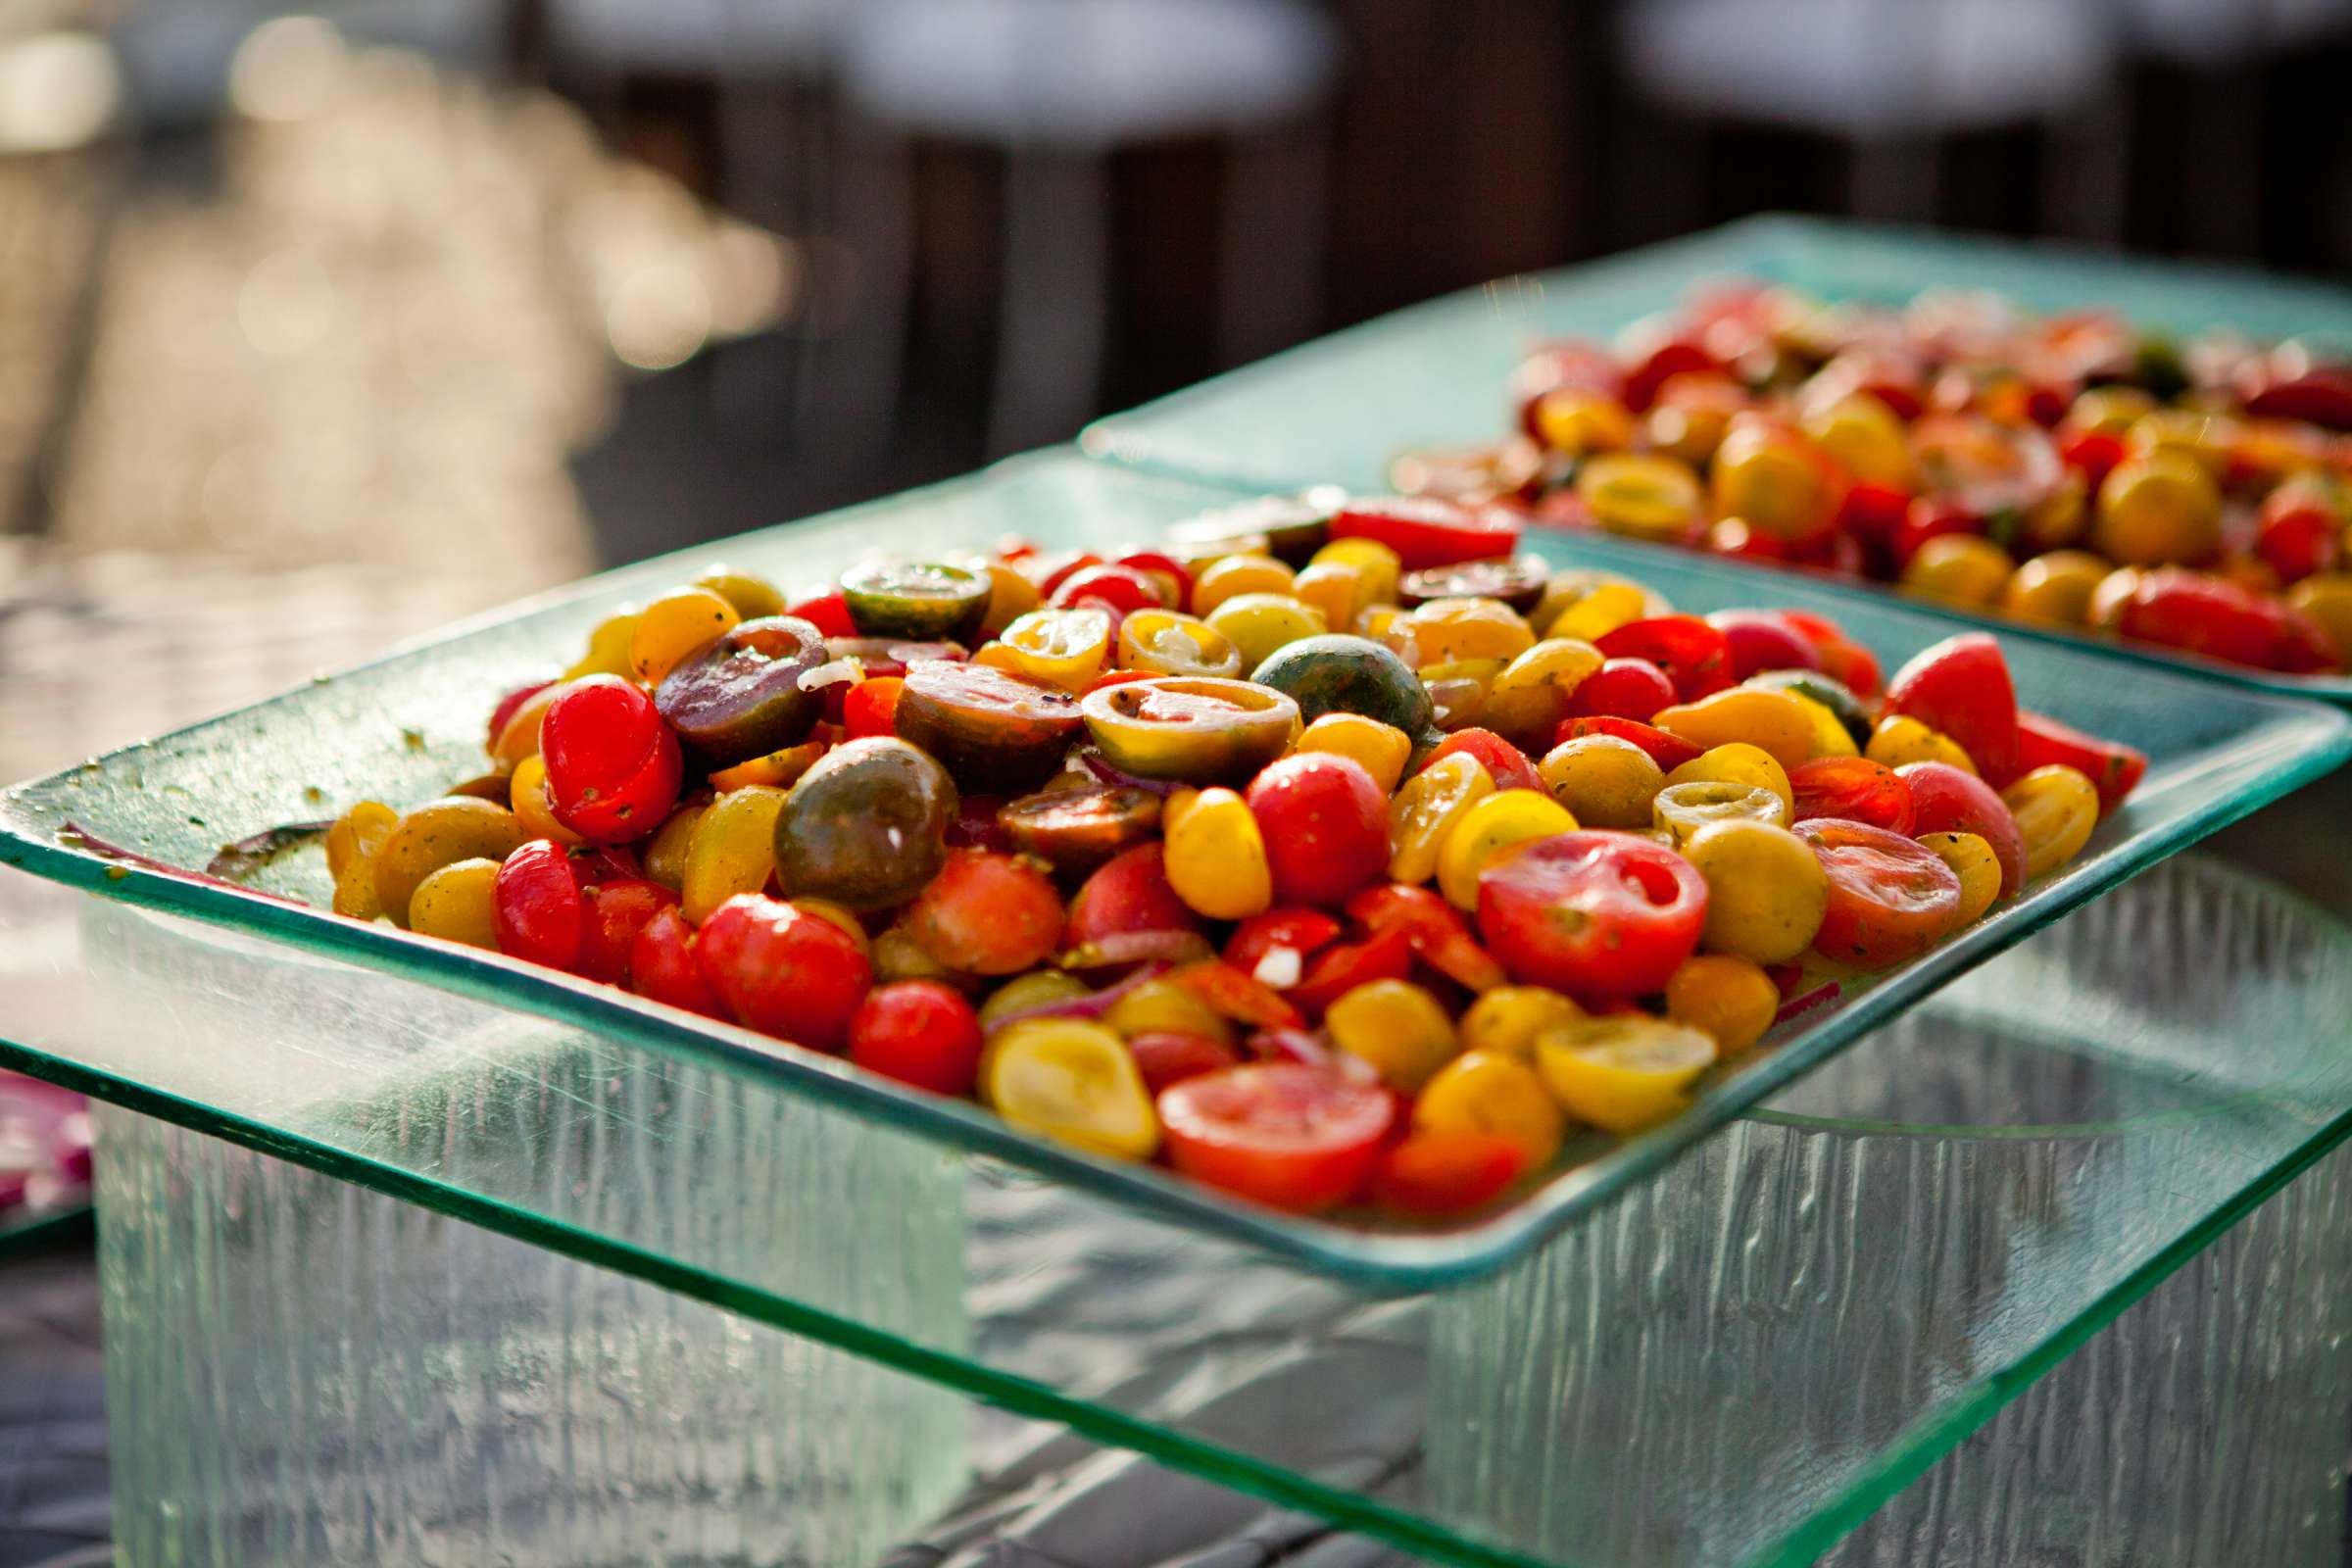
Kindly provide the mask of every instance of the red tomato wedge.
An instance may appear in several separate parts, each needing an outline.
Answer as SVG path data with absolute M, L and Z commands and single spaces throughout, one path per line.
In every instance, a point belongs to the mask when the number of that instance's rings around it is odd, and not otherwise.
M 1930 848 L 1900 834 L 1859 822 L 1826 818 L 1798 822 L 1792 830 L 1811 847 L 1829 878 L 1827 912 L 1813 944 L 1817 951 L 1834 961 L 1868 970 L 1890 967 L 1924 952 L 1956 927 L 1961 908 L 1961 887 L 1957 876 Z
M 2091 780 L 2098 794 L 2102 816 L 2120 807 L 2147 772 L 2148 755 L 2125 744 L 2095 737 L 2041 714 L 2028 712 L 2020 714 L 2018 767 L 2021 774 L 2039 766 L 2056 763 L 2075 767 Z
M 1898 670 L 1886 689 L 1887 712 L 1906 714 L 1950 737 L 1966 751 L 1984 778 L 1999 787 L 2017 776 L 2018 708 L 2010 674 L 1998 643 L 1987 633 L 1974 632 L 1958 634 L 1920 652 Z
M 1790 770 L 1788 777 L 1794 800 L 1793 817 L 1797 820 L 1826 817 L 1859 821 L 1906 835 L 1914 832 L 1914 807 L 1910 787 L 1903 777 L 1880 763 L 1859 757 L 1816 758 Z
M 1167 1152 L 1174 1167 L 1195 1179 L 1272 1207 L 1295 1212 L 1316 1212 L 1342 1203 L 1359 1188 L 1379 1153 L 1395 1114 L 1394 1101 L 1382 1087 L 1349 1079 L 1328 1068 L 1288 1061 L 1241 1065 L 1189 1077 L 1162 1092 L 1156 1101 Z
M 1431 497 L 1375 497 L 1348 499 L 1331 520 L 1332 538 L 1369 538 L 1396 551 L 1404 569 L 1414 570 L 1513 555 L 1517 548 L 1524 521 L 1514 514 L 1494 507 L 1473 508 Z
M 1609 831 L 1577 831 L 1542 840 L 1487 868 L 1479 878 L 1478 925 L 1488 948 L 1518 980 L 1561 990 L 1581 1000 L 1632 998 L 1657 992 L 1696 946 L 1706 915 L 1708 889 L 1698 870 L 1680 856 L 1649 839 Z

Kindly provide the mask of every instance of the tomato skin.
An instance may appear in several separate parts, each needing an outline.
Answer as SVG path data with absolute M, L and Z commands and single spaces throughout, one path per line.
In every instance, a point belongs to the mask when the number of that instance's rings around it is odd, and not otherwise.
M 695 931 L 672 905 L 657 910 L 638 932 L 629 954 L 629 986 L 640 996 L 716 1019 L 727 1019 L 726 1009 L 704 977 L 695 948 Z
M 1403 929 L 1391 929 L 1373 935 L 1360 942 L 1339 944 L 1324 948 L 1309 961 L 1299 983 L 1286 991 L 1286 999 L 1307 1017 L 1319 1018 L 1329 1004 L 1356 986 L 1383 979 L 1403 980 L 1411 974 L 1414 952 L 1409 935 Z
M 1708 890 L 1698 870 L 1679 855 L 1645 838 L 1608 831 L 1577 831 L 1538 841 L 1485 870 L 1479 878 L 1478 925 L 1487 947 L 1517 981 L 1552 987 L 1579 999 L 1623 999 L 1658 992 L 1695 948 L 1705 921 Z
M 1724 632 L 1695 615 L 1672 614 L 1631 621 L 1601 636 L 1594 645 L 1605 657 L 1645 659 L 1667 674 L 1679 702 L 1689 703 L 1734 684 L 1729 642 Z
M 1858 821 L 1907 836 L 1914 831 L 1914 807 L 1910 785 L 1892 769 L 1860 757 L 1815 758 L 1788 772 L 1794 799 L 1793 819 L 1836 818 Z
M 1984 777 L 1998 786 L 2016 776 L 2018 710 L 2012 680 L 1998 643 L 1988 634 L 1971 631 L 1943 640 L 1913 657 L 1896 673 L 1886 691 L 1887 711 L 1906 714 L 1950 737 L 1967 752 Z
M 1379 1086 L 1354 1081 L 1330 1068 L 1291 1062 L 1263 1062 L 1233 1067 L 1190 1077 L 1161 1092 L 1156 1102 L 1167 1152 L 1175 1167 L 1196 1180 L 1278 1209 L 1312 1214 L 1348 1200 L 1368 1175 L 1396 1114 L 1393 1099 Z
M 1895 770 L 1909 790 L 1913 812 L 1908 832 L 1917 837 L 1939 832 L 1972 833 L 1984 838 L 1992 849 L 2002 871 L 2001 896 L 2014 896 L 2025 881 L 2026 855 L 2023 837 L 2013 814 L 1997 793 L 1981 778 L 1944 762 L 1924 761 L 1905 764 Z
M 1432 1217 L 1460 1213 L 1481 1207 L 1509 1188 L 1528 1168 L 1527 1152 L 1511 1140 L 1494 1134 L 1470 1131 L 1413 1132 L 1388 1149 L 1370 1175 L 1370 1196 L 1377 1204 L 1401 1212 Z
M 1579 716 L 1563 720 L 1555 733 L 1554 746 L 1588 735 L 1602 735 L 1626 741 L 1642 749 L 1665 771 L 1669 772 L 1703 754 L 1703 749 L 1693 743 L 1644 722 L 1610 716 Z
M 2052 763 L 2072 766 L 2091 780 L 2098 794 L 2102 817 L 2122 805 L 2143 777 L 2149 764 L 2147 755 L 2128 745 L 2095 737 L 2038 713 L 2023 712 L 2020 716 L 2019 773 Z
M 1174 1031 L 1149 1031 L 1130 1037 L 1126 1043 L 1148 1091 L 1155 1097 L 1166 1088 L 1187 1079 L 1240 1064 L 1241 1057 L 1231 1047 L 1206 1037 Z
M 1341 922 L 1323 910 L 1303 907 L 1278 907 L 1241 921 L 1228 940 L 1221 956 L 1225 962 L 1241 972 L 1255 977 L 1260 964 L 1277 950 L 1287 950 L 1298 956 L 1302 978 L 1305 961 L 1315 953 L 1337 941 L 1344 931 Z
M 877 1073 L 944 1096 L 969 1093 L 976 1080 L 983 1048 L 982 1032 L 974 1008 L 957 991 L 938 981 L 917 979 L 894 982 L 873 989 L 860 1004 L 849 1026 L 849 1059 Z
M 1888 967 L 1925 952 L 1956 927 L 1961 907 L 1961 886 L 1955 873 L 1932 851 L 1906 836 L 1867 824 L 1827 817 L 1796 823 L 1792 830 L 1812 848 L 1829 878 L 1828 909 L 1814 940 L 1815 950 L 1837 961 L 1871 970 Z
M 637 936 L 659 910 L 678 905 L 679 895 L 657 883 L 640 878 L 619 878 L 584 886 L 581 893 L 585 915 L 576 971 L 589 979 L 617 984 L 626 980 Z
M 1062 939 L 1070 948 L 1085 948 L 1109 935 L 1148 931 L 1197 931 L 1202 929 L 1201 918 L 1183 902 L 1165 876 L 1163 845 L 1155 841 L 1124 850 L 1088 876 L 1070 905 Z
M 1734 681 L 1742 681 L 1758 673 L 1788 668 L 1819 670 L 1823 663 L 1813 645 L 1785 616 L 1768 610 L 1733 610 L 1713 612 L 1705 619 L 1725 635 Z
M 905 683 L 902 677 L 878 676 L 849 686 L 844 698 L 842 719 L 850 739 L 895 735 L 895 710 Z
M 578 965 L 587 918 L 578 879 L 563 847 L 546 838 L 521 845 L 503 861 L 493 883 L 494 928 L 500 952 L 568 973 Z
M 850 1022 L 871 984 L 868 956 L 849 935 L 829 921 L 763 895 L 746 893 L 729 898 L 702 924 L 695 945 L 703 976 L 736 1020 L 754 1029 L 817 1050 L 838 1051 L 847 1040 Z
M 1496 791 L 1515 789 L 1543 790 L 1544 786 L 1535 764 L 1520 748 L 1490 729 L 1471 727 L 1453 732 L 1425 758 L 1420 771 L 1449 756 L 1467 753 L 1484 766 Z
M 1245 798 L 1263 839 L 1276 899 L 1288 904 L 1337 905 L 1383 875 L 1390 860 L 1388 798 L 1366 768 L 1352 759 L 1331 753 L 1297 753 L 1264 766 L 1249 786 Z
M 977 849 L 952 851 L 940 871 L 923 887 L 902 915 L 906 928 L 928 955 L 954 969 L 991 976 L 1018 973 L 1046 961 L 1059 949 L 1065 916 L 1059 895 L 1049 878 L 1025 858 Z
M 1521 517 L 1495 507 L 1472 508 L 1431 497 L 1370 497 L 1346 500 L 1331 521 L 1332 539 L 1368 538 L 1396 550 L 1404 570 L 1414 570 L 1513 555 L 1524 527 Z
M 1675 686 L 1657 665 L 1646 659 L 1623 657 L 1607 659 L 1600 667 L 1577 686 L 1568 699 L 1569 716 L 1610 716 L 1644 722 L 1661 710 L 1676 703 Z

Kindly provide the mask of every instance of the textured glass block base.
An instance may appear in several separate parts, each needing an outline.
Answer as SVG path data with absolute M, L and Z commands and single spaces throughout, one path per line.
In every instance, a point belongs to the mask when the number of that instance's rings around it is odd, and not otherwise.
M 964 1479 L 968 1406 L 931 1383 L 320 1174 L 126 1111 L 101 1106 L 101 1272 L 120 1563 L 130 1565 L 807 1565 L 860 1563 L 935 1515 Z M 857 1250 L 845 1236 L 832 1267 L 893 1271 L 874 1244 L 908 1234 L 881 1228 Z M 929 1159 L 928 1175 L 950 1183 L 937 1212 L 960 1219 L 959 1172 Z M 919 1240 L 932 1253 L 960 1251 L 953 1223 Z M 962 1309 L 958 1287 L 929 1303 L 952 1325 Z

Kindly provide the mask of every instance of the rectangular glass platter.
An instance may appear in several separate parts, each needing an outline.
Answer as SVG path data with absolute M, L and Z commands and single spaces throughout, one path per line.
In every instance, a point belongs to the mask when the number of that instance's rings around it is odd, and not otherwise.
M 1508 431 L 1508 376 L 1529 349 L 1547 338 L 1610 339 L 1630 321 L 1681 305 L 1695 283 L 1740 275 L 1790 286 L 1826 299 L 1900 304 L 1931 285 L 1993 290 L 2037 310 L 2105 306 L 2139 324 L 2180 334 L 2226 325 L 2262 339 L 2293 337 L 2352 350 L 2352 290 L 2219 267 L 2148 262 L 2064 248 L 1774 215 L 1557 271 L 1500 280 L 1394 313 L 1095 423 L 1081 439 L 1090 454 L 1143 468 L 1268 491 L 1330 482 L 1360 492 L 1388 491 L 1391 463 L 1407 450 L 1489 443 Z M 2352 675 L 2286 676 L 1985 616 L 1983 623 L 2021 637 L 2106 648 L 2124 657 L 2276 690 L 2352 704 Z
M 2352 749 L 2352 721 L 2337 711 L 2053 644 L 2019 642 L 2011 656 L 2023 703 L 2148 751 L 2153 766 L 2133 802 L 2102 826 L 2082 859 L 1940 948 L 1780 1027 L 1759 1049 L 1710 1074 L 1684 1114 L 1637 1139 L 1574 1144 L 1568 1168 L 1509 1207 L 1449 1229 L 1379 1231 L 1257 1210 L 1151 1167 L 1107 1162 L 1024 1136 L 977 1106 L 900 1088 L 822 1055 L 497 956 L 102 858 L 68 844 L 70 826 L 175 866 L 200 867 L 220 844 L 274 823 L 320 818 L 363 797 L 415 803 L 480 769 L 480 724 L 499 692 L 571 656 L 589 627 L 614 606 L 697 571 L 717 552 L 700 551 L 617 571 L 494 614 L 310 686 L 0 794 L 0 861 L 120 900 L 204 920 L 739 1073 L 884 1125 L 1004 1159 L 1191 1228 L 1250 1244 L 1369 1289 L 1407 1291 L 1496 1269 L 1644 1179 L 1704 1135 L 1981 961 L 2170 854 L 2340 762 Z M 918 556 L 976 545 L 1015 529 L 1050 547 L 1148 538 L 1168 522 L 1232 499 L 1231 492 L 1048 453 L 940 486 L 727 542 L 726 558 L 793 584 L 826 576 L 875 549 Z M 1764 578 L 1700 557 L 1633 553 L 1638 575 L 1688 611 L 1773 602 L 1831 612 L 1891 665 L 1952 631 L 1958 617 L 1799 579 Z M 260 885 L 324 903 L 324 865 L 316 851 L 282 859 Z M 1609 541 L 1561 536 L 1552 564 L 1628 567 L 1628 550 Z

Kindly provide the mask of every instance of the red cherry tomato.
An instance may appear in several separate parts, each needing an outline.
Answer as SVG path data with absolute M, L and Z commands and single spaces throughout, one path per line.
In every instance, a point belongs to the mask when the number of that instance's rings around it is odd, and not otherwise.
M 1370 1196 L 1378 1205 L 1401 1212 L 1433 1217 L 1461 1213 L 1481 1207 L 1509 1188 L 1528 1168 L 1525 1148 L 1499 1135 L 1471 1131 L 1414 1132 L 1387 1150 L 1371 1175 Z
M 1896 538 L 1913 499 L 1905 492 L 1886 486 L 1859 482 L 1852 484 L 1841 499 L 1836 525 L 1838 532 L 1857 538 L 1873 555 L 1891 561 Z
M 1878 693 L 1883 682 L 1882 668 L 1875 655 L 1846 636 L 1841 627 L 1825 615 L 1796 610 L 1783 610 L 1780 614 L 1812 644 L 1820 659 L 1822 671 L 1844 685 L 1858 697 L 1868 698 Z
M 843 702 L 842 719 L 849 738 L 887 737 L 895 734 L 895 710 L 905 684 L 902 677 L 882 676 L 861 681 L 848 687 Z
M 1728 639 L 1722 631 L 1697 616 L 1675 614 L 1635 620 L 1606 633 L 1594 645 L 1606 657 L 1645 659 L 1660 668 L 1672 682 L 1678 701 L 1691 702 L 1734 684 Z
M 639 933 L 661 909 L 678 905 L 678 895 L 664 886 L 640 878 L 621 878 L 585 885 L 581 893 L 585 917 L 576 971 L 589 979 L 617 984 L 627 979 L 631 958 Z
M 938 981 L 916 979 L 895 982 L 874 988 L 858 1006 L 849 1026 L 849 1059 L 875 1073 L 943 1095 L 967 1094 L 976 1080 L 983 1045 L 982 1032 L 974 1008 L 957 991 Z
M 1571 716 L 1610 716 L 1644 722 L 1659 710 L 1676 703 L 1675 685 L 1655 663 L 1642 658 L 1611 658 L 1574 689 L 1567 702 Z
M 808 621 L 826 637 L 857 637 L 858 631 L 848 610 L 846 596 L 837 590 L 818 588 L 786 608 L 785 613 Z
M 1721 363 L 1700 344 L 1681 338 L 1661 343 L 1627 368 L 1621 400 L 1632 413 L 1645 413 L 1655 401 L 1659 390 L 1672 375 L 1721 370 Z
M 1601 347 L 1584 342 L 1560 342 L 1539 349 L 1520 364 L 1511 378 L 1511 391 L 1519 406 L 1521 429 L 1530 438 L 1541 442 L 1543 435 L 1537 408 L 1546 393 L 1565 387 L 1588 390 L 1613 398 L 1619 394 L 1623 380 L 1614 357 Z
M 2246 412 L 2259 417 L 2302 420 L 2339 431 L 2352 431 L 2352 369 L 2334 367 L 2318 367 L 2281 376 L 2267 363 L 2250 380 L 2252 388 L 2245 400 Z
M 494 929 L 500 952 L 565 972 L 572 971 L 579 963 L 586 915 L 580 886 L 564 848 L 542 838 L 523 845 L 507 856 L 493 881 Z
M 1516 979 L 1564 991 L 1578 998 L 1620 999 L 1659 992 L 1678 965 L 1693 952 L 1705 919 L 1708 890 L 1698 871 L 1680 856 L 1647 839 L 1612 831 L 1578 831 L 1541 840 L 1489 867 L 1479 877 L 1478 924 L 1488 947 Z
M 1863 823 L 1826 818 L 1798 822 L 1793 829 L 1812 849 L 1828 876 L 1828 907 L 1813 946 L 1831 959 L 1866 969 L 1886 968 L 1923 953 L 1955 928 L 1961 908 L 1961 888 L 1956 874 L 1929 848 L 1903 835 Z
M 1322 910 L 1302 907 L 1279 907 L 1242 920 L 1226 943 L 1221 956 L 1227 964 L 1281 991 L 1302 979 L 1307 958 L 1340 938 L 1343 928 L 1338 920 Z M 1295 963 L 1288 979 L 1275 980 L 1260 972 L 1269 958 L 1277 958 L 1275 973 Z M 1284 954 L 1292 956 L 1287 959 L 1277 956 Z
M 1331 520 L 1332 538 L 1370 538 L 1395 550 L 1406 571 L 1447 565 L 1469 561 L 1508 557 L 1515 553 L 1524 526 L 1521 517 L 1494 507 L 1473 508 L 1431 497 L 1349 498 Z
M 2017 705 L 2010 674 L 1998 643 L 1988 634 L 1973 632 L 1954 636 L 1918 653 L 1897 671 L 1886 691 L 1886 711 L 1908 715 L 1950 737 L 1968 753 L 1985 778 L 1998 786 L 2016 776 Z
M 487 735 L 490 742 L 495 744 L 509 720 L 524 702 L 554 684 L 554 680 L 540 680 L 514 688 L 504 696 L 493 709 L 487 727 Z
M 1794 799 L 1794 820 L 1825 817 L 1859 821 L 1906 835 L 1913 831 L 1914 808 L 1909 785 L 1896 772 L 1877 762 L 1858 757 L 1816 758 L 1789 771 L 1788 777 Z
M 1062 941 L 1071 949 L 1083 949 L 1110 935 L 1134 932 L 1200 931 L 1202 919 L 1182 902 L 1165 875 L 1162 844 L 1153 841 L 1123 851 L 1089 875 L 1070 905 Z
M 629 981 L 631 989 L 645 998 L 714 1018 L 726 1019 L 726 1009 L 704 977 L 695 949 L 695 933 L 676 906 L 666 906 L 656 911 L 638 933 L 629 956 Z
M 1923 495 L 1912 500 L 1893 535 L 1890 546 L 1892 565 L 1899 573 L 1921 547 L 1934 538 L 1955 534 L 1984 534 L 1986 530 L 1985 520 L 1961 503 L 1948 497 Z
M 2184 568 L 2163 567 L 2141 572 L 2117 612 L 2116 628 L 2124 637 L 2237 663 L 2265 668 L 2274 662 L 2283 621 L 2256 594 L 2214 574 Z
M 1647 723 L 1612 716 L 1580 716 L 1563 720 L 1555 734 L 1554 745 L 1587 735 L 1605 735 L 1628 741 L 1645 751 L 1664 771 L 1669 772 L 1701 755 L 1703 748 Z
M 1430 753 L 1418 772 L 1449 756 L 1466 753 L 1481 763 L 1497 791 L 1518 788 L 1541 790 L 1544 787 L 1537 768 L 1522 750 L 1495 733 L 1478 726 L 1455 731 Z
M 1405 980 L 1412 972 L 1414 952 L 1409 934 L 1400 929 L 1390 929 L 1353 943 L 1338 944 L 1322 949 L 1309 962 L 1299 983 L 1286 991 L 1287 1000 L 1306 1016 L 1319 1018 L 1329 1004 L 1354 987 L 1381 979 Z
M 1021 563 L 1020 569 L 1037 583 L 1041 595 L 1049 600 L 1071 575 L 1102 564 L 1102 557 L 1091 552 L 1064 552 L 1049 555 L 1033 555 Z
M 2288 673 L 2315 673 L 2337 670 L 2343 666 L 2344 657 L 2334 637 L 2311 613 L 2275 600 L 2271 606 L 2278 615 L 2280 625 L 2273 666 Z
M 946 863 L 908 906 L 902 916 L 907 930 L 926 953 L 952 968 L 981 975 L 1008 975 L 1032 968 L 1054 956 L 1060 946 L 1065 916 L 1060 897 L 1051 880 L 1026 858 L 976 849 L 951 851 Z
M 1163 591 L 1162 604 L 1180 609 L 1190 604 L 1193 579 L 1191 572 L 1171 556 L 1155 550 L 1134 550 L 1121 555 L 1113 564 L 1142 571 L 1157 581 Z
M 1115 610 L 1122 616 L 1142 610 L 1166 608 L 1159 583 L 1142 569 L 1116 565 L 1094 565 L 1072 572 L 1059 582 L 1049 602 L 1059 609 L 1089 601 L 1098 601 Z
M 559 821 L 582 837 L 600 843 L 630 843 L 654 833 L 674 805 L 682 778 L 682 757 L 676 737 L 644 691 L 614 675 L 593 675 L 574 682 L 550 705 L 540 732 L 550 808 Z
M 1479 945 L 1465 917 L 1442 897 L 1427 888 L 1393 883 L 1365 890 L 1348 903 L 1347 912 L 1353 921 L 1375 936 L 1400 932 L 1421 961 L 1476 994 L 1502 986 L 1508 977 L 1496 959 Z
M 2144 775 L 2149 762 L 2146 754 L 2125 744 L 2095 737 L 2038 713 L 2025 712 L 2020 714 L 2018 766 L 2021 773 L 2052 763 L 2072 766 L 2091 780 L 2098 794 L 2102 816 L 2123 804 Z
M 1865 548 L 1858 536 L 1831 530 L 1816 541 L 1791 553 L 1790 564 L 1797 569 L 1835 576 L 1853 577 L 1863 575 L 1868 562 Z
M 1704 537 L 1706 549 L 1712 553 L 1765 563 L 1782 564 L 1788 560 L 1788 547 L 1775 536 L 1754 528 L 1743 519 L 1734 516 L 1719 519 L 1709 526 Z
M 2121 435 L 2099 430 L 2082 430 L 2066 437 L 2059 447 L 2062 462 L 2082 474 L 2087 493 L 2095 496 L 2109 474 L 2129 454 L 2129 447 Z
M 1740 681 L 1764 671 L 1786 669 L 1820 670 L 1822 660 L 1812 644 L 1780 612 L 1763 610 L 1727 610 L 1708 614 L 1707 621 L 1725 635 L 1734 681 Z
M 2316 573 L 2333 569 L 2340 560 L 2344 521 L 2323 496 L 2309 488 L 2288 484 L 2272 492 L 2261 509 L 2257 551 L 2286 584 Z
M 1250 785 L 1246 797 L 1262 838 L 1276 897 L 1286 903 L 1335 906 L 1384 874 L 1390 856 L 1387 796 L 1360 762 L 1335 754 L 1298 753 L 1267 764 Z
M 1132 1036 L 1126 1043 L 1147 1090 L 1154 1096 L 1178 1082 L 1239 1064 L 1242 1057 L 1228 1045 L 1202 1036 L 1173 1031 L 1149 1031 Z
M 868 957 L 850 935 L 826 919 L 759 894 L 738 894 L 725 901 L 702 923 L 695 945 L 703 976 L 733 1016 L 748 1027 L 817 1050 L 838 1051 L 847 1040 L 850 1022 L 871 984 Z
M 1161 1092 L 1156 1105 L 1173 1166 L 1197 1180 L 1272 1207 L 1298 1212 L 1316 1212 L 1342 1203 L 1359 1188 L 1378 1154 L 1395 1115 L 1394 1102 L 1382 1088 L 1346 1077 L 1332 1069 L 1295 1063 L 1271 1062 L 1237 1066 L 1189 1078 Z
M 2022 888 L 2025 877 L 2025 850 L 2022 834 L 2009 808 L 1984 779 L 1945 762 L 1925 761 L 1906 764 L 1895 770 L 1909 790 L 1912 812 L 1908 833 L 1917 838 L 1939 832 L 1973 833 L 1986 840 L 2002 868 L 2002 896 L 2011 896 Z

